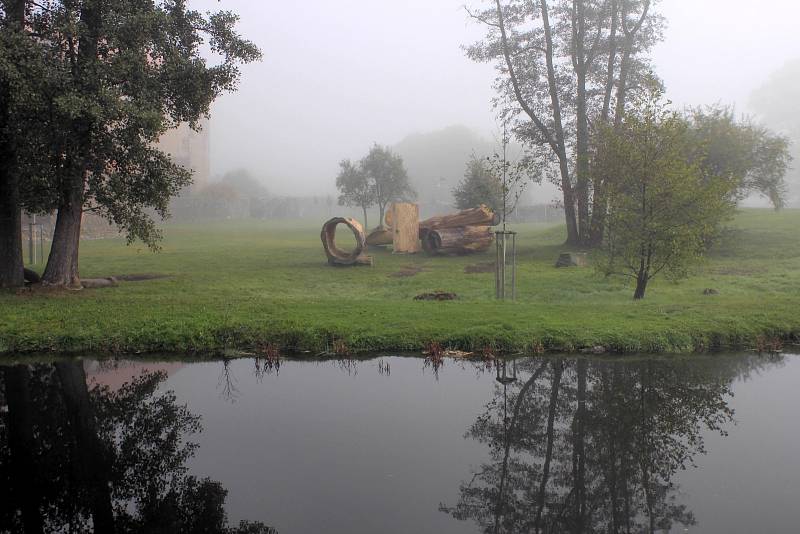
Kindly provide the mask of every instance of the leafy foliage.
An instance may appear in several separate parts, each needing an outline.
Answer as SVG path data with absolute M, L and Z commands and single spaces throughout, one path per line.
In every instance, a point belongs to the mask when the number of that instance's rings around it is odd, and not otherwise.
M 208 114 L 211 102 L 223 92 L 235 89 L 240 75 L 238 65 L 259 59 L 259 48 L 235 33 L 236 15 L 227 11 L 204 15 L 188 8 L 183 1 L 133 2 L 118 0 L 51 1 L 30 5 L 27 40 L 43 48 L 47 62 L 41 70 L 53 83 L 50 92 L 38 94 L 48 102 L 47 112 L 40 115 L 50 126 L 46 161 L 53 176 L 44 187 L 26 188 L 26 204 L 37 204 L 39 197 L 67 202 L 68 192 L 80 188 L 79 198 L 87 209 L 97 212 L 126 232 L 129 240 L 140 239 L 155 249 L 161 236 L 151 215 L 151 210 L 161 217 L 168 217 L 168 200 L 191 182 L 191 172 L 177 165 L 155 145 L 165 131 L 187 121 L 196 129 L 200 118 Z M 206 45 L 222 59 L 212 66 L 201 56 L 201 48 Z
M 363 169 L 359 162 L 355 164 L 348 159 L 340 162 L 340 171 L 336 179 L 336 186 L 340 193 L 338 199 L 339 205 L 354 206 L 361 207 L 364 213 L 364 224 L 367 228 L 367 209 L 375 204 L 375 193 L 367 174 Z
M 494 0 L 489 7 L 471 12 L 472 17 L 487 27 L 486 38 L 466 48 L 468 56 L 475 61 L 495 63 L 499 72 L 495 85 L 498 95 L 494 103 L 506 120 L 510 119 L 515 136 L 528 149 L 528 159 L 562 190 L 569 242 L 573 244 L 586 243 L 593 239 L 590 232 L 595 225 L 594 216 L 603 216 L 605 202 L 599 193 L 605 176 L 590 169 L 590 125 L 617 123 L 623 114 L 629 98 L 638 92 L 642 81 L 654 77 L 646 55 L 661 38 L 664 20 L 652 10 L 651 0 L 540 0 L 536 1 L 512 0 L 505 2 Z
M 461 520 L 473 519 L 487 532 L 651 532 L 696 524 L 693 513 L 681 502 L 674 478 L 679 471 L 693 465 L 695 456 L 705 453 L 703 434 L 707 431 L 725 433 L 724 426 L 732 421 L 730 381 L 751 367 L 738 368 L 726 362 L 715 363 L 713 368 L 688 369 L 681 362 L 650 360 L 629 362 L 557 358 L 523 360 L 519 364 L 524 379 L 496 387 L 494 397 L 468 430 L 465 436 L 488 447 L 489 460 L 476 468 L 470 481 L 461 484 L 458 504 L 440 509 Z
M 236 527 L 230 527 L 224 509 L 226 491 L 219 482 L 187 475 L 186 463 L 194 454 L 197 445 L 186 439 L 201 430 L 198 417 L 179 404 L 173 392 L 158 390 L 167 377 L 163 372 L 144 372 L 117 390 L 98 385 L 88 388 L 80 360 L 32 366 L 19 365 L 0 372 L 0 403 L 4 407 L 0 421 L 0 477 L 4 482 L 7 506 L 0 515 L 0 528 L 14 532 L 21 531 L 19 507 L 33 506 L 41 516 L 45 531 L 90 530 L 93 524 L 97 528 L 98 486 L 107 492 L 114 531 L 122 533 L 169 532 L 183 533 L 206 532 L 210 534 L 269 533 L 273 531 L 261 523 L 243 522 Z M 29 452 L 33 464 L 22 470 L 12 444 L 27 432 L 36 437 Z M 66 400 L 74 393 L 87 399 L 77 409 Z M 80 449 L 95 441 L 97 455 L 89 458 Z M 78 381 L 65 381 L 59 367 L 75 372 Z M 16 425 L 19 410 L 30 414 L 24 425 Z M 14 494 L 28 496 L 25 503 Z
M 596 165 L 607 175 L 615 177 L 608 187 L 609 213 L 606 222 L 607 238 L 602 250 L 604 257 L 600 268 L 607 274 L 622 274 L 636 279 L 634 298 L 643 298 L 647 283 L 662 271 L 673 279 L 687 276 L 689 266 L 704 254 L 709 238 L 717 233 L 722 222 L 733 213 L 735 203 L 734 194 L 740 184 L 738 177 L 729 173 L 707 173 L 699 161 L 691 161 L 688 155 L 697 151 L 691 126 L 679 114 L 666 110 L 659 90 L 655 87 L 649 95 L 637 99 L 637 106 L 625 116 L 620 127 L 603 129 L 597 141 Z
M 398 201 L 411 200 L 417 196 L 411 185 L 401 157 L 388 148 L 375 144 L 366 156 L 356 163 L 346 160 L 340 161 L 340 172 L 336 180 L 336 185 L 340 192 L 339 205 L 358 206 L 364 211 L 365 227 L 367 226 L 366 209 L 376 204 L 379 208 L 379 224 L 383 223 L 385 208 L 389 203 Z
M 774 133 L 764 127 L 747 120 L 737 121 L 731 108 L 717 107 L 692 109 L 688 114 L 694 146 L 690 159 L 697 162 L 709 180 L 728 180 L 737 184 L 734 193 L 738 200 L 755 191 L 768 198 L 775 208 L 783 207 L 786 193 L 785 175 L 791 161 L 788 138 Z
M 501 180 L 488 169 L 487 161 L 474 155 L 468 161 L 463 178 L 453 190 L 456 207 L 460 209 L 472 208 L 484 204 L 496 212 L 502 209 L 503 203 L 503 188 Z
M 800 59 L 795 59 L 787 63 L 771 75 L 765 83 L 751 94 L 749 106 L 768 127 L 777 131 L 786 136 L 791 142 L 790 151 L 794 161 L 793 168 L 788 171 L 788 179 L 791 199 L 795 207 L 800 206 L 800 113 L 796 104 L 797 96 L 800 92 Z
M 392 202 L 416 199 L 416 194 L 409 182 L 408 176 L 401 157 L 388 148 L 375 144 L 360 162 L 360 166 L 366 174 L 374 194 L 375 202 L 379 208 L 379 224 L 382 224 L 386 206 Z

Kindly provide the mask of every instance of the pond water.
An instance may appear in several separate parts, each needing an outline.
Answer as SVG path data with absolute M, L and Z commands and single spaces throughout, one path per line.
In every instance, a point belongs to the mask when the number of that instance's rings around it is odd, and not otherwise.
M 0 367 L 0 531 L 80 532 L 112 523 L 119 532 L 271 532 L 290 533 L 457 532 L 796 532 L 800 479 L 798 407 L 800 403 L 800 356 L 743 354 L 677 357 L 605 358 L 558 357 L 522 358 L 502 364 L 446 359 L 440 367 L 416 357 L 384 356 L 361 360 L 310 361 L 241 359 L 211 362 L 66 360 Z

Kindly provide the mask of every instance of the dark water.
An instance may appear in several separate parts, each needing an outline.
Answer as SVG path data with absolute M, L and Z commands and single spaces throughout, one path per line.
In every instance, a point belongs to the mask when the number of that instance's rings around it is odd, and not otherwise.
M 448 359 L 438 370 L 418 358 L 386 357 L 358 361 L 280 362 L 279 368 L 254 359 L 196 363 L 74 360 L 0 367 L 0 531 L 80 532 L 113 527 L 120 532 L 265 532 L 412 532 L 798 532 L 796 517 L 800 500 L 800 420 L 800 355 L 762 356 L 753 354 L 655 358 L 522 358 L 504 366 Z

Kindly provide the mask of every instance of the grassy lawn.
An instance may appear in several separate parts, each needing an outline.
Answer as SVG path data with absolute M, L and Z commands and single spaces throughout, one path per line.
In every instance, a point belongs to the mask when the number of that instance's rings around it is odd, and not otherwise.
M 281 221 L 233 221 L 199 225 L 168 226 L 162 252 L 154 255 L 141 245 L 127 246 L 119 239 L 82 242 L 81 273 L 84 278 L 139 273 L 162 273 L 169 278 L 121 283 L 118 287 L 75 292 L 0 294 L 0 352 L 59 351 L 215 351 L 223 349 L 247 349 L 270 342 L 285 349 L 319 351 L 344 343 L 351 350 L 417 350 L 433 339 L 445 346 L 473 349 L 489 346 L 510 350 L 529 350 L 540 345 L 548 349 L 570 351 L 599 345 L 618 352 L 684 352 L 726 347 L 753 347 L 760 335 L 796 341 L 800 335 L 800 210 L 743 210 L 705 263 L 688 279 L 676 284 L 656 279 L 642 302 L 632 301 L 633 288 L 623 280 L 606 280 L 590 268 L 555 269 L 554 264 L 565 236 L 562 227 L 518 225 L 518 301 L 495 302 L 492 273 L 467 274 L 464 267 L 493 260 L 493 253 L 461 257 L 404 256 L 374 249 L 375 267 L 328 268 L 319 238 L 320 223 Z M 414 295 L 433 290 L 453 291 L 460 297 L 452 302 L 414 302 Z M 395 276 L 410 265 L 422 269 L 414 276 Z M 717 295 L 703 295 L 704 288 L 715 288 Z

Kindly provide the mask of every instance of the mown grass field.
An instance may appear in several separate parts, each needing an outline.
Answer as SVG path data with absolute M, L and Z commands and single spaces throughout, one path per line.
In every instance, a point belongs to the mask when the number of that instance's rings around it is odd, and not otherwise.
M 541 346 L 549 350 L 572 351 L 599 345 L 612 352 L 679 352 L 755 346 L 759 337 L 779 337 L 789 344 L 800 339 L 800 210 L 743 210 L 707 259 L 689 279 L 676 283 L 655 279 L 643 301 L 632 301 L 632 287 L 624 280 L 607 280 L 590 268 L 555 269 L 554 264 L 564 238 L 563 228 L 518 224 L 518 299 L 514 302 L 494 301 L 493 273 L 467 274 L 466 266 L 493 261 L 493 253 L 461 257 L 408 256 L 373 250 L 375 267 L 328 268 L 319 238 L 320 223 L 281 221 L 237 221 L 167 227 L 162 253 L 152 254 L 143 245 L 126 246 L 122 239 L 84 241 L 81 250 L 81 273 L 84 278 L 149 272 L 170 275 L 163 279 L 121 283 L 118 287 L 75 292 L 0 294 L 0 353 L 55 351 L 176 352 L 250 349 L 272 342 L 283 349 L 316 352 L 346 347 L 350 350 L 418 350 L 431 340 L 453 348 L 478 349 L 489 346 L 504 350 L 529 351 Z M 415 294 L 435 290 L 454 291 L 460 298 L 450 302 L 413 301 Z M 422 269 L 414 276 L 394 276 L 413 267 Z M 704 288 L 715 288 L 717 295 L 703 295 Z

